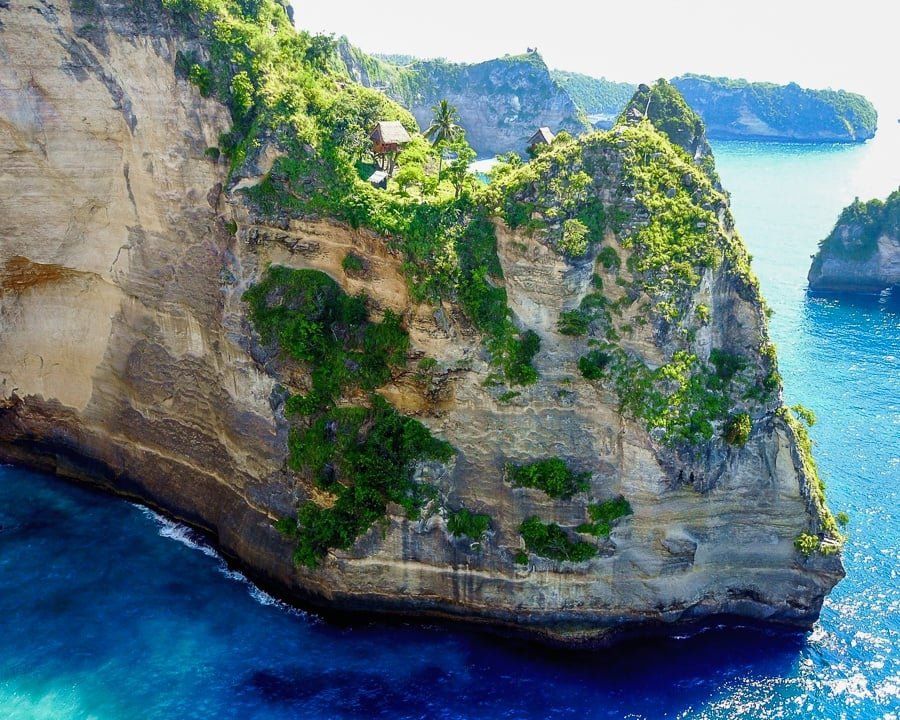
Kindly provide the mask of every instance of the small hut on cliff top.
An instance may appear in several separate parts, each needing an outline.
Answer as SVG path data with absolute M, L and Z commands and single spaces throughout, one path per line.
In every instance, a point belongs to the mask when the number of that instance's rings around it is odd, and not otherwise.
M 528 141 L 528 148 L 530 149 L 540 145 L 550 145 L 553 141 L 555 136 L 548 127 L 540 127 L 532 136 Z
M 408 143 L 411 139 L 409 134 L 399 121 L 379 121 L 370 135 L 373 145 L 373 151 L 377 154 L 381 155 L 400 151 L 404 145 Z
M 369 136 L 373 144 L 372 151 L 382 170 L 391 175 L 394 169 L 397 155 L 411 139 L 409 134 L 399 121 L 379 121 Z

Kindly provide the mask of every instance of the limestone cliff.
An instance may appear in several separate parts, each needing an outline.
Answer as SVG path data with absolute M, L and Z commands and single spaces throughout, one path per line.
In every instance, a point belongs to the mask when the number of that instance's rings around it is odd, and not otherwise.
M 810 291 L 877 293 L 889 288 L 900 286 L 900 188 L 883 201 L 876 199 L 863 203 L 857 199 L 842 212 L 832 232 L 821 243 L 812 263 L 808 276 Z
M 688 74 L 674 78 L 672 82 L 704 120 L 710 137 L 717 139 L 753 139 L 792 142 L 863 142 L 873 137 L 876 130 L 877 113 L 871 102 L 861 95 L 841 90 L 817 90 L 802 88 L 794 82 L 783 86 L 770 83 L 752 83 L 742 80 Z
M 474 229 L 479 212 L 463 204 L 428 268 L 458 267 L 448 290 L 426 295 L 413 250 L 385 232 L 366 229 L 360 202 L 388 203 L 378 192 L 353 183 L 341 209 L 327 212 L 327 148 L 302 118 L 285 131 L 300 96 L 284 81 L 250 92 L 186 0 L 155 2 L 9 0 L 0 6 L 0 460 L 27 463 L 140 499 L 209 532 L 223 552 L 285 596 L 333 606 L 461 617 L 577 644 L 731 616 L 809 627 L 842 571 L 839 554 L 828 554 L 832 528 L 796 426 L 783 408 L 760 300 L 723 196 L 647 121 L 558 147 L 500 179 L 493 220 Z M 400 413 L 414 417 L 453 448 L 451 459 L 415 463 L 415 483 L 434 488 L 416 518 L 395 503 L 345 550 L 331 549 L 314 568 L 291 562 L 296 542 L 274 526 L 310 503 L 326 509 L 345 488 L 323 484 L 289 457 L 307 421 L 291 409 L 310 387 L 310 364 L 290 357 L 249 322 L 244 290 L 259 286 L 269 265 L 323 272 L 348 293 L 366 292 L 373 317 L 399 316 L 410 343 L 377 391 Z M 556 495 L 510 482 L 510 467 L 559 457 L 581 477 L 574 492 Z M 523 539 L 523 522 L 534 516 L 587 549 L 580 561 L 553 559 L 553 551 Z M 509 355 L 526 343 L 507 333 L 527 330 L 540 340 L 531 375 L 511 373 Z M 452 515 L 462 508 L 490 516 L 489 528 L 473 537 L 450 532 Z M 512 313 L 486 345 L 489 324 L 472 297 L 500 298 Z M 654 239 L 674 219 L 687 241 L 661 263 Z M 290 37 L 272 2 L 258 11 L 269 38 Z M 622 495 L 631 510 L 602 526 L 592 509 Z M 477 238 L 488 238 L 485 264 L 469 263 Z M 337 409 L 365 401 L 364 393 L 344 388 Z M 253 114 L 250 97 L 272 99 L 270 114 Z M 342 442 L 340 424 L 324 424 L 325 443 Z M 218 87 L 229 91 L 229 107 L 201 93 Z M 794 543 L 808 535 L 820 551 L 800 553 Z M 334 83 L 335 105 L 357 91 Z M 303 54 L 301 40 L 288 40 L 286 53 Z M 272 292 L 262 300 L 278 308 L 285 298 Z M 319 82 L 301 68 L 294 77 Z M 401 197 L 397 211 L 416 204 Z
M 540 126 L 548 126 L 555 134 L 563 129 L 575 135 L 590 128 L 589 122 L 571 98 L 553 78 L 541 56 L 536 52 L 499 58 L 475 64 L 459 64 L 436 60 L 420 60 L 403 67 L 397 67 L 362 54 L 345 42 L 339 47 L 340 55 L 353 79 L 366 85 L 380 88 L 411 111 L 422 128 L 428 127 L 434 115 L 432 107 L 445 98 L 459 110 L 460 124 L 466 131 L 468 141 L 479 155 L 493 155 L 513 151 L 524 154 L 528 140 Z

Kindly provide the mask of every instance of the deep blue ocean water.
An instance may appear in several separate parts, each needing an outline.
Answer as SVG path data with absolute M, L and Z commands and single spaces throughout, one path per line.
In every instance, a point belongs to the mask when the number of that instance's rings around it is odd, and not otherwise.
M 90 719 L 173 718 L 570 718 L 857 718 L 895 720 L 900 716 L 900 526 L 900 301 L 807 298 L 804 287 L 811 252 L 852 197 L 885 196 L 900 183 L 900 128 L 885 123 L 876 140 L 863 147 L 770 145 L 732 142 L 714 144 L 719 168 L 773 314 L 770 331 L 778 347 L 787 400 L 813 407 L 820 419 L 812 431 L 833 509 L 848 511 L 852 517 L 845 559 L 848 575 L 828 599 L 817 628 L 810 634 L 735 629 L 710 631 L 694 638 L 647 641 L 591 653 L 556 653 L 451 626 L 427 624 L 332 623 L 281 605 L 245 581 L 190 532 L 132 504 L 29 471 L 0 466 L 0 718 Z

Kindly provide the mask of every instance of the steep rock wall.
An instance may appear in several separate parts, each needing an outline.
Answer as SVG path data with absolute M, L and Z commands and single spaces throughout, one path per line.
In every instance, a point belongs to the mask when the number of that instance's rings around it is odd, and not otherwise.
M 809 289 L 813 291 L 860 293 L 877 293 L 900 285 L 900 190 L 896 190 L 884 202 L 877 199 L 864 203 L 857 200 L 843 210 L 833 231 L 822 242 L 808 273 Z
M 841 90 L 814 90 L 800 87 L 795 83 L 781 86 L 770 83 L 750 83 L 746 81 L 695 75 L 682 75 L 671 80 L 705 122 L 709 137 L 716 139 L 751 139 L 792 142 L 863 142 L 873 137 L 876 131 L 877 113 L 873 105 L 863 96 Z
M 519 320 L 542 336 L 542 349 L 535 361 L 542 380 L 508 401 L 483 382 L 489 370 L 479 336 L 455 305 L 417 305 L 410 300 L 399 257 L 378 236 L 325 220 L 289 220 L 276 227 L 258 221 L 235 195 L 222 190 L 227 168 L 204 155 L 230 123 L 226 111 L 174 74 L 175 51 L 188 43 L 160 12 L 131 10 L 107 2 L 102 20 L 73 16 L 68 3 L 11 1 L 0 10 L 0 150 L 3 194 L 0 216 L 0 457 L 94 482 L 154 505 L 209 531 L 224 551 L 285 594 L 338 606 L 449 615 L 527 630 L 564 642 L 597 641 L 621 632 L 732 615 L 808 627 L 842 571 L 838 556 L 801 558 L 792 545 L 798 533 L 818 529 L 794 435 L 776 413 L 761 414 L 745 447 L 715 445 L 702 457 L 687 460 L 665 452 L 640 425 L 621 416 L 616 398 L 595 389 L 578 374 L 575 340 L 558 334 L 557 317 L 588 291 L 593 259 L 569 263 L 537 240 L 498 224 L 499 250 L 511 306 Z M 308 480 L 287 470 L 282 384 L 297 385 L 303 370 L 257 345 L 239 296 L 268 263 L 323 270 L 350 292 L 366 290 L 376 307 L 404 313 L 414 356 L 433 356 L 442 370 L 427 393 L 408 370 L 379 391 L 403 412 L 414 414 L 459 451 L 453 464 L 420 468 L 440 490 L 440 506 L 413 522 L 394 507 L 384 527 L 375 526 L 348 552 L 332 552 L 318 570 L 293 567 L 290 544 L 271 525 L 315 492 Z M 635 513 L 618 523 L 596 558 L 580 564 L 538 559 L 516 565 L 519 523 L 532 513 L 570 528 L 584 521 L 587 500 L 626 495 Z M 698 291 L 714 318 L 700 337 L 712 347 L 755 348 L 763 331 L 761 310 L 718 270 L 709 270 Z M 503 482 L 503 465 L 556 454 L 590 475 L 590 491 L 563 501 Z M 481 544 L 449 536 L 441 508 L 461 505 L 491 514 L 495 527 Z M 663 351 L 651 325 L 628 340 L 650 360 Z M 347 276 L 341 262 L 349 248 L 370 260 L 366 278 Z

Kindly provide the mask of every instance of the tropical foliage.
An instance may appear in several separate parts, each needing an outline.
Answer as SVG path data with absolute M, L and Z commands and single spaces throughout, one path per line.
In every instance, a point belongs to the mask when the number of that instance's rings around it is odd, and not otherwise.
M 566 532 L 556 523 L 544 523 L 535 515 L 525 520 L 520 526 L 519 530 L 528 552 L 543 557 L 562 561 L 581 562 L 591 559 L 597 554 L 597 548 L 588 542 L 580 541 L 573 541 Z
M 589 487 L 590 472 L 574 473 L 561 458 L 554 457 L 522 465 L 507 465 L 506 470 L 507 477 L 513 486 L 537 488 L 554 498 L 569 499 L 578 492 L 586 491 Z

